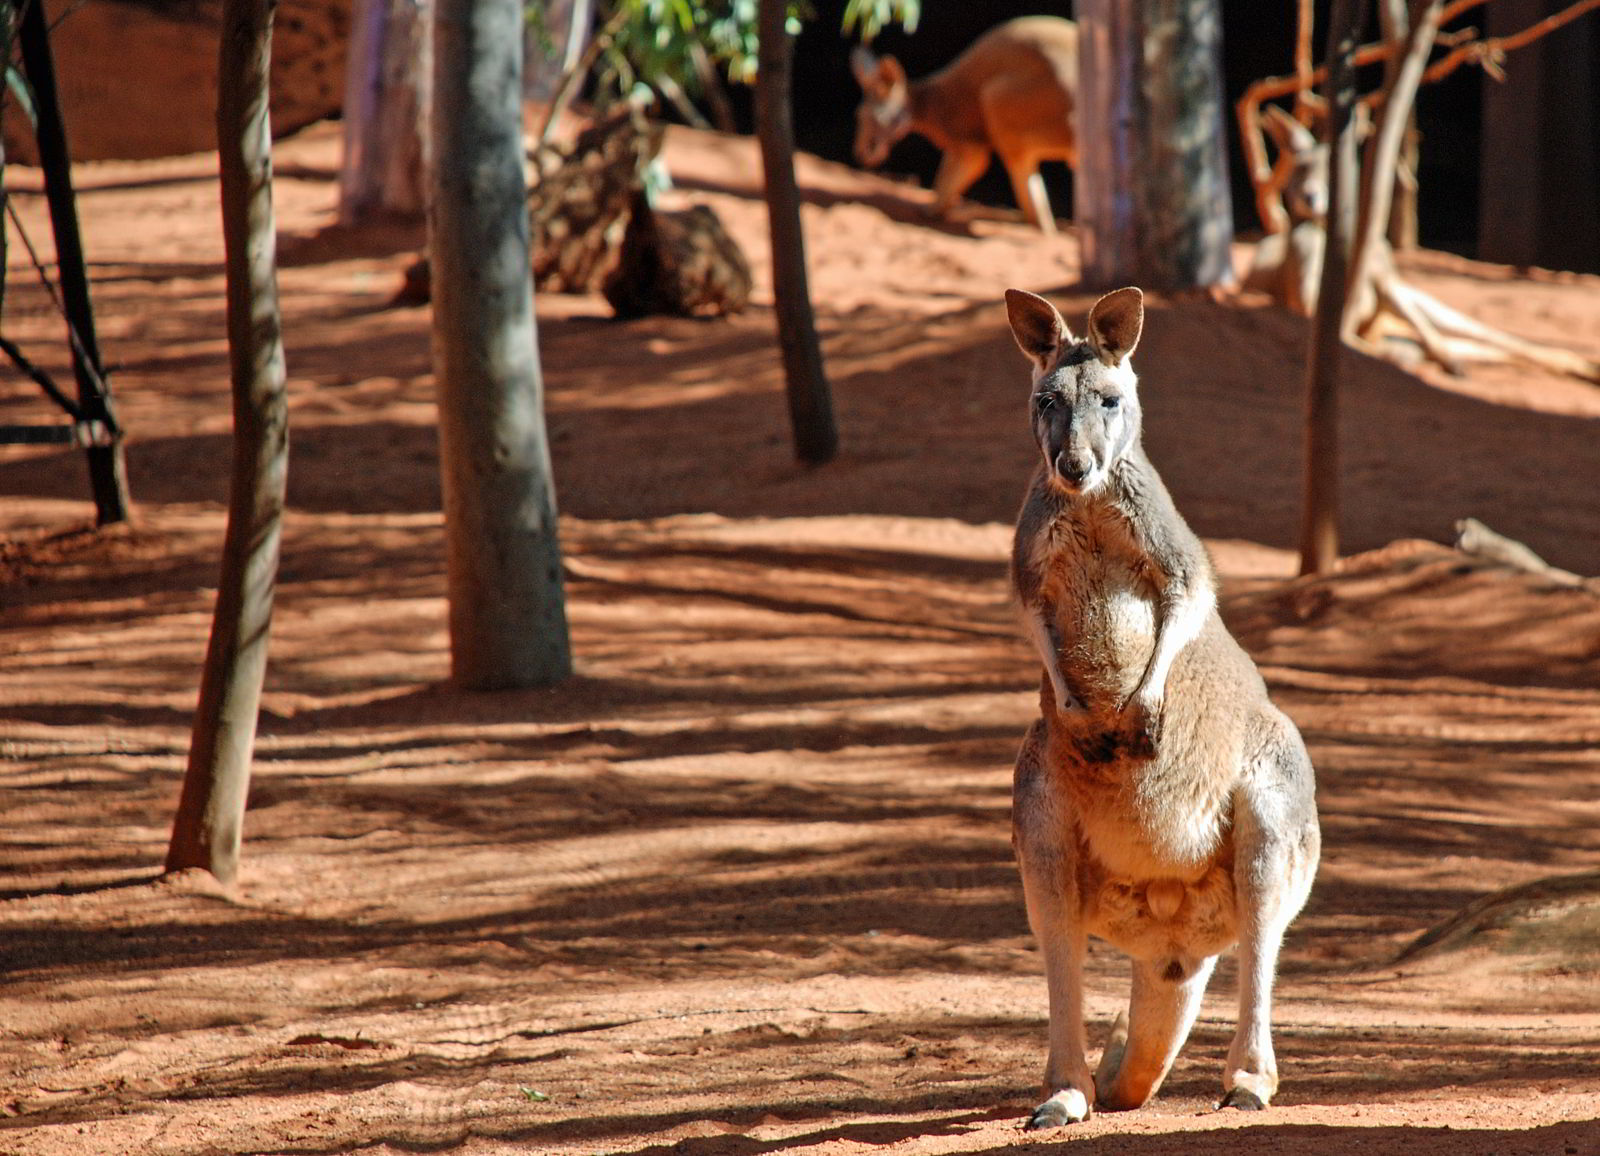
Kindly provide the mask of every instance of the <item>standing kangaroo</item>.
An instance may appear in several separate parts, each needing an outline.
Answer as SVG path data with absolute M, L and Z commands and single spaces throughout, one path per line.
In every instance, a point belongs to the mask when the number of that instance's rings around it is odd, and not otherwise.
M 935 215 L 946 218 L 962 194 L 987 170 L 992 154 L 998 154 L 1010 177 L 1017 203 L 1029 221 L 1048 234 L 1056 228 L 1038 165 L 1043 160 L 1061 160 L 1075 167 L 1077 154 L 1073 122 L 1077 84 L 1077 25 L 1059 17 L 1038 16 L 1013 19 L 986 32 L 953 62 L 935 75 L 909 82 L 901 65 L 894 57 L 875 57 L 864 48 L 855 49 L 851 62 L 864 96 L 858 108 L 855 154 L 862 166 L 881 166 L 893 145 L 912 131 L 929 138 L 944 153 L 935 180 Z
M 1011 289 L 1006 296 L 1012 334 L 1033 363 L 1032 426 L 1041 454 L 1016 527 L 1011 574 L 1024 623 L 1043 660 L 1040 715 L 1023 740 L 1015 768 L 1013 833 L 1030 923 L 1044 958 L 1051 1011 L 1044 1095 L 1028 1127 L 1053 1127 L 1087 1118 L 1095 1103 L 1112 1110 L 1138 1107 L 1156 1091 L 1189 1033 L 1219 952 L 1239 944 L 1240 1017 L 1223 1073 L 1223 1107 L 1260 1109 L 1279 1085 L 1270 1032 L 1271 991 L 1282 934 L 1308 896 L 1321 848 L 1312 767 L 1297 729 L 1268 699 L 1263 679 L 1219 619 L 1211 563 L 1141 448 L 1137 378 L 1128 360 L 1143 330 L 1142 293 L 1127 287 L 1102 297 L 1090 312 L 1086 339 L 1074 340 L 1054 306 L 1036 295 Z M 1117 946 L 1134 960 L 1130 1009 L 1118 1017 L 1096 1074 L 1088 1068 L 1083 1017 L 1082 963 L 1091 933 Z

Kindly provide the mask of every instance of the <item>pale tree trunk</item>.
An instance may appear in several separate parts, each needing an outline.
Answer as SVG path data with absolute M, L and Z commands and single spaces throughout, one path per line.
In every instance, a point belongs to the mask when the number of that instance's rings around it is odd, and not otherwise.
M 432 275 L 433 353 L 439 401 L 440 448 L 448 546 L 449 618 L 454 678 L 471 689 L 527 687 L 557 683 L 571 673 L 555 496 L 547 439 L 534 317 L 521 121 L 522 15 L 520 0 L 435 0 L 433 152 L 429 222 Z
M 1338 399 L 1340 371 L 1345 352 L 1343 332 L 1350 257 L 1355 235 L 1360 167 L 1357 152 L 1358 125 L 1353 113 L 1358 90 L 1353 60 L 1365 16 L 1366 0 L 1335 0 L 1329 18 L 1326 59 L 1329 69 L 1323 93 L 1329 113 L 1326 129 L 1330 146 L 1329 191 L 1324 252 L 1307 369 L 1300 561 L 1301 574 L 1327 574 L 1333 570 L 1339 554 L 1339 478 Z
M 431 73 L 430 0 L 358 0 L 354 11 L 346 69 L 339 213 L 341 222 L 354 225 L 384 215 L 420 217 L 425 207 L 428 131 Z
M 1416 248 L 1418 227 L 1417 209 L 1420 138 L 1414 106 L 1408 115 L 1401 158 L 1401 168 L 1397 174 L 1387 230 L 1388 243 L 1397 251 L 1408 251 Z M 1397 45 L 1406 40 L 1411 25 L 1406 0 L 1379 0 L 1379 10 L 1381 37 L 1386 44 Z M 1398 51 L 1384 60 L 1385 89 L 1394 88 L 1403 64 L 1403 53 Z
M 1233 282 L 1231 261 L 1232 211 L 1225 152 L 1220 0 L 1078 0 L 1081 87 L 1077 109 L 1080 158 L 1075 174 L 1075 216 L 1082 239 L 1085 282 L 1102 286 L 1133 283 L 1167 292 L 1226 286 Z
M 792 39 L 786 27 L 786 0 L 760 0 L 756 119 L 765 179 L 779 344 L 786 377 L 787 396 L 796 453 L 802 461 L 817 464 L 831 460 L 837 451 L 837 431 L 809 291 L 799 194 L 794 171 L 794 140 L 791 106 Z
M 166 861 L 169 872 L 199 866 L 228 884 L 237 876 L 243 819 L 266 660 L 285 500 L 288 451 L 288 415 L 277 291 L 268 104 L 268 85 L 274 0 L 224 0 L 221 16 L 220 78 L 217 119 L 227 294 L 227 322 L 234 415 L 234 455 L 221 578 L 181 797 Z

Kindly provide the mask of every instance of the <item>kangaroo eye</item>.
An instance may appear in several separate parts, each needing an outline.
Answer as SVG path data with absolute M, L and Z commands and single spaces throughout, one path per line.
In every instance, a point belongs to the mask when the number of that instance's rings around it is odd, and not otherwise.
M 1048 411 L 1054 407 L 1056 403 L 1056 398 L 1054 394 L 1048 393 L 1039 393 L 1035 399 L 1035 406 L 1037 411 L 1042 414 Z
M 1121 403 L 1120 397 L 1114 396 L 1104 396 L 1101 401 L 1102 407 L 1107 410 L 1115 410 L 1119 408 Z

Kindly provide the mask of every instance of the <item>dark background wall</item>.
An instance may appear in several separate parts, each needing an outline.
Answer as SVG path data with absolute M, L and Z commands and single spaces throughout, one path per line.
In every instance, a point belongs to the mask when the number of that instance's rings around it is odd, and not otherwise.
M 1487 82 L 1476 67 L 1463 67 L 1445 81 L 1423 87 L 1417 105 L 1422 139 L 1419 214 L 1422 245 L 1503 262 L 1600 272 L 1600 189 L 1595 173 L 1600 150 L 1600 20 L 1594 13 L 1508 58 L 1508 83 Z M 838 32 L 845 0 L 813 0 L 814 18 L 807 21 L 796 45 L 794 100 L 798 146 L 828 159 L 849 162 L 858 92 L 847 62 L 852 40 Z M 1291 72 L 1295 6 L 1290 0 L 1231 0 L 1222 4 L 1228 139 L 1236 226 L 1246 236 L 1259 227 L 1240 155 L 1232 105 L 1254 79 Z M 992 0 L 979 4 L 926 0 L 916 34 L 885 28 L 873 48 L 898 56 L 912 77 L 924 76 L 947 63 L 986 29 L 1013 16 L 1042 13 L 1070 15 L 1071 4 Z M 1493 32 L 1513 31 L 1566 6 L 1569 0 L 1494 0 L 1475 14 L 1495 13 Z M 939 152 L 918 136 L 897 146 L 886 169 L 930 183 Z M 968 195 L 986 203 L 1011 204 L 1009 185 L 997 165 Z M 1071 212 L 1071 178 L 1064 166 L 1046 166 L 1046 181 L 1058 213 Z M 744 128 L 750 127 L 748 94 L 740 92 L 736 101 Z M 1321 57 L 1323 2 L 1314 43 Z M 1377 85 L 1379 69 L 1364 73 L 1365 85 Z M 1503 126 L 1486 137 L 1484 121 Z M 1480 233 L 1494 234 L 1480 254 Z

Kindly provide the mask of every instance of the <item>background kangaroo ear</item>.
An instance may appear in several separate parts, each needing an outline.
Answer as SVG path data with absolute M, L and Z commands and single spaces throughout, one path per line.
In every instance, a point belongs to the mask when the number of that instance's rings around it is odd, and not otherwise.
M 1143 318 L 1142 291 L 1135 287 L 1127 287 L 1107 294 L 1099 299 L 1092 308 L 1088 320 L 1088 340 L 1091 348 L 1103 363 L 1115 366 L 1132 353 L 1141 335 Z
M 1072 339 L 1061 315 L 1051 303 L 1036 294 L 1018 289 L 1007 289 L 1005 299 L 1012 333 L 1019 347 L 1041 371 L 1047 370 L 1062 347 Z
M 877 74 L 879 60 L 865 47 L 857 46 L 851 51 L 850 61 L 856 81 L 865 90 L 870 90 Z
M 1290 155 L 1299 155 L 1316 147 L 1318 140 L 1313 132 L 1279 105 L 1266 105 L 1263 115 L 1263 128 L 1281 151 Z

